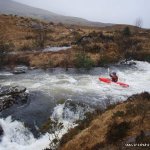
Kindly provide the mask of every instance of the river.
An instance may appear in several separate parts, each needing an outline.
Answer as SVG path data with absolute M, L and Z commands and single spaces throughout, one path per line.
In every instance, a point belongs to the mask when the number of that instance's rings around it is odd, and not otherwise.
M 61 105 L 57 105 L 58 102 L 63 99 L 65 100 L 70 99 L 73 101 L 84 103 L 93 107 L 100 107 L 105 105 L 105 101 L 107 100 L 111 103 L 118 101 L 123 101 L 130 96 L 134 94 L 146 91 L 150 92 L 150 64 L 146 62 L 135 61 L 136 65 L 114 65 L 109 67 L 111 71 L 116 71 L 119 77 L 119 81 L 129 84 L 129 88 L 124 88 L 118 85 L 114 84 L 108 84 L 102 83 L 97 79 L 100 77 L 108 77 L 108 68 L 95 68 L 88 72 L 80 72 L 74 69 L 70 68 L 67 72 L 61 68 L 53 69 L 49 69 L 45 71 L 39 69 L 37 70 L 30 70 L 25 74 L 14 75 L 8 72 L 4 71 L 0 72 L 0 86 L 9 85 L 17 85 L 24 86 L 28 89 L 29 95 L 29 99 L 28 103 L 23 106 L 13 107 L 0 113 L 0 123 L 4 130 L 5 134 L 0 145 L 0 149 L 3 150 L 15 149 L 16 150 L 33 150 L 34 148 L 37 150 L 41 150 L 47 146 L 49 142 L 48 134 L 43 135 L 39 138 L 35 138 L 32 133 L 33 126 L 38 127 L 51 116 L 57 111 L 61 114 Z

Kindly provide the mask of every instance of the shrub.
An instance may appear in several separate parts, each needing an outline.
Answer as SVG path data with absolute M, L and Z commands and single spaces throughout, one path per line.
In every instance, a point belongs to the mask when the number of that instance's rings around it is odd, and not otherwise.
M 28 57 L 22 56 L 24 57 L 21 57 L 17 58 L 15 62 L 16 62 L 17 65 L 21 65 L 30 66 L 30 63 Z
M 71 33 L 74 37 L 74 41 L 78 42 L 81 38 L 82 37 L 80 33 L 76 31 L 74 31 Z
M 130 28 L 129 27 L 125 27 L 123 31 L 122 32 L 123 36 L 130 36 L 131 34 Z
M 11 42 L 2 40 L 1 38 L 0 40 L 0 67 L 4 65 L 5 63 L 5 58 L 8 52 L 12 50 L 14 48 L 14 44 Z
M 61 99 L 57 101 L 57 104 L 64 104 L 66 100 L 65 99 Z
M 48 60 L 48 65 L 47 63 L 48 67 L 53 67 L 53 62 L 50 58 L 50 60 Z
M 123 117 L 125 115 L 124 111 L 118 111 L 112 115 L 114 116 L 112 117 Z
M 108 143 L 112 144 L 117 142 L 123 138 L 127 135 L 127 132 L 130 127 L 130 123 L 128 122 L 122 122 L 118 124 L 116 122 L 114 123 L 110 126 L 110 129 L 107 133 L 106 138 Z
M 25 38 L 26 40 L 30 40 L 34 38 L 32 35 L 26 35 Z
M 76 55 L 75 62 L 75 67 L 78 68 L 82 68 L 88 70 L 90 70 L 94 65 L 94 63 L 90 57 L 86 54 L 82 52 L 83 53 L 79 53 Z
M 105 144 L 103 143 L 98 143 L 94 145 L 91 149 L 92 150 L 99 150 L 105 146 Z
M 105 110 L 111 110 L 115 108 L 116 106 L 115 102 L 114 104 L 110 104 L 108 107 L 107 105 L 107 109 Z
M 103 51 L 103 47 L 101 45 L 97 44 L 90 44 L 86 45 L 82 48 L 85 49 L 86 52 L 95 53 L 97 53 Z
M 145 61 L 146 61 L 150 62 L 150 55 L 146 56 L 145 55 L 145 59 L 144 57 Z
M 98 62 L 98 65 L 103 66 L 104 66 L 110 63 L 110 60 L 108 56 L 104 55 L 101 57 L 100 58 Z
M 29 45 L 26 44 L 22 45 L 19 49 L 19 50 L 24 51 L 28 51 L 32 49 L 33 48 Z

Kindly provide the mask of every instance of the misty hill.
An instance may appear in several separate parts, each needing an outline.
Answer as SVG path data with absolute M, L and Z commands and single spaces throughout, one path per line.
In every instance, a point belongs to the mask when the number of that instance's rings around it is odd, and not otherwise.
M 31 17 L 35 18 L 49 21 L 57 23 L 71 24 L 77 25 L 88 26 L 95 26 L 99 27 L 110 26 L 113 24 L 102 23 L 98 22 L 93 22 L 83 19 L 75 17 L 71 17 L 67 16 L 59 15 L 52 12 L 37 8 L 33 7 L 23 4 L 16 2 L 12 0 L 0 0 L 0 14 L 11 14 L 21 16 Z

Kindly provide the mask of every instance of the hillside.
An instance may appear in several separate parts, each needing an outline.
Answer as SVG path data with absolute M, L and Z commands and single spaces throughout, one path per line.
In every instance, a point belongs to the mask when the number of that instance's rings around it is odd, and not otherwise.
M 150 119 L 149 121 L 150 115 L 150 94 L 146 92 L 145 93 L 134 95 L 129 98 L 126 102 L 122 103 L 109 107 L 104 113 L 97 115 L 97 117 L 94 116 L 94 118 L 89 125 L 84 127 L 83 123 L 87 124 L 84 122 L 74 129 L 71 129 L 70 132 L 63 136 L 61 142 L 59 150 L 109 150 L 107 149 L 116 150 L 120 150 L 118 149 L 125 150 L 147 150 L 150 148 L 147 146 L 136 146 L 134 147 L 130 146 L 130 147 L 125 145 L 128 144 L 150 144 Z
M 142 29 L 136 28 L 132 26 L 120 25 L 109 27 L 98 28 L 94 27 L 80 26 L 59 24 L 51 22 L 49 23 L 43 21 L 31 18 L 15 16 L 11 15 L 0 15 L 0 53 L 3 54 L 0 58 L 3 66 L 8 65 L 6 66 L 26 65 L 30 67 L 46 68 L 53 67 L 61 67 L 70 68 L 68 67 L 86 68 L 88 69 L 95 66 L 101 66 L 117 62 L 124 59 L 134 59 L 139 60 L 150 61 L 150 34 L 149 30 Z M 47 47 L 60 47 L 67 46 L 71 48 L 65 51 L 49 52 L 43 53 L 42 49 L 43 50 Z
M 64 16 L 56 14 L 52 12 L 29 6 L 28 6 L 24 4 L 19 3 L 12 0 L 0 0 L 0 14 L 11 14 L 21 16 L 27 17 L 31 17 L 47 21 L 51 22 L 60 23 L 60 22 L 64 24 L 70 24 L 86 26 L 96 26 L 100 27 L 113 25 L 108 23 L 108 24 L 97 22 L 93 22 L 83 19 L 75 17 Z

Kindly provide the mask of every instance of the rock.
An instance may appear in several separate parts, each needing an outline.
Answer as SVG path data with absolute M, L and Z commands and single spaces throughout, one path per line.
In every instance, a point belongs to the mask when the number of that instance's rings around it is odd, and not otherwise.
M 88 35 L 86 36 L 82 36 L 77 42 L 76 40 L 76 44 L 78 44 L 78 45 L 84 42 L 91 42 L 92 38 L 92 37 Z
M 19 74 L 26 73 L 28 69 L 28 67 L 24 66 L 17 66 L 19 67 L 15 67 L 12 73 L 15 74 Z
M 136 62 L 132 61 L 128 61 L 124 60 L 120 62 L 121 65 L 125 65 L 129 66 L 136 65 Z
M 0 142 L 1 140 L 1 139 L 4 133 L 2 126 L 0 124 Z
M 19 104 L 26 103 L 28 98 L 28 93 L 26 93 L 26 89 L 25 87 L 17 86 L 3 86 L 5 87 L 0 87 L 0 111 L 4 110 L 10 107 L 14 104 Z
M 17 86 L 3 86 L 5 87 L 0 87 L 0 96 L 11 95 L 13 95 L 25 92 L 26 90 L 26 88 L 25 87 Z
M 11 96 L 4 96 L 0 97 L 0 111 L 4 110 L 4 109 L 8 108 L 14 104 L 15 103 L 15 99 L 10 95 Z
M 22 103 L 26 103 L 28 98 L 28 93 L 24 92 L 25 93 L 16 94 L 18 95 L 13 95 L 14 100 L 15 98 L 15 103 L 17 104 Z
M 87 112 L 93 111 L 92 110 L 92 108 L 91 108 L 87 105 L 83 103 L 75 102 L 76 101 L 67 100 L 64 105 L 63 110 L 63 114 L 62 114 L 64 119 L 68 119 L 73 121 L 77 120 L 81 119 L 80 120 L 84 119 L 85 116 L 83 115 Z

